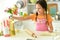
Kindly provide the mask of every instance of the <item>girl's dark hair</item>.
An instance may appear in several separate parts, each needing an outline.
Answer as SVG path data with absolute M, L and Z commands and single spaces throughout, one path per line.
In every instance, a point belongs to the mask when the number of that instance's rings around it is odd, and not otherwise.
M 35 3 L 38 4 L 39 4 L 43 7 L 41 8 L 44 8 L 46 12 L 47 10 L 47 2 L 44 0 L 39 0 Z
M 47 17 L 47 2 L 44 0 L 39 0 L 35 3 L 38 4 L 40 4 L 41 5 L 44 10 L 45 8 L 46 14 Z M 36 11 L 36 21 L 37 19 L 38 13 Z

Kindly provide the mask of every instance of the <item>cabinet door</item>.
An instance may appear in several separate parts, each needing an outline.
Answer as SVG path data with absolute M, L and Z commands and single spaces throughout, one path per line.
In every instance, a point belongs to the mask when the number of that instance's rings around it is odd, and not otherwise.
M 60 32 L 60 21 L 53 21 L 52 23 L 54 31 L 53 29 L 53 31 L 58 32 Z
M 52 16 L 54 17 L 56 14 L 58 10 L 57 4 L 53 3 L 55 4 L 48 4 L 48 11 L 51 15 Z

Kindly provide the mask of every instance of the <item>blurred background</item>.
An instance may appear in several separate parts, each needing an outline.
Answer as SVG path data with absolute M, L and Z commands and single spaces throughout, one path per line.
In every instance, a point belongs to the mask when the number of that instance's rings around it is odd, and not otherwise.
M 59 17 L 58 13 L 59 15 L 60 13 L 60 7 L 59 3 L 60 5 L 60 0 L 46 0 L 49 7 L 47 8 L 49 13 L 53 16 L 56 16 L 57 13 L 58 16 Z M 4 11 L 4 10 L 12 7 L 16 4 L 18 0 L 0 0 L 0 12 L 1 18 L 4 17 L 6 17 L 7 13 L 5 12 Z M 25 7 L 21 9 L 19 9 L 19 12 L 28 13 L 28 14 L 37 12 L 35 10 L 35 4 L 37 0 L 31 0 L 33 1 L 29 0 L 26 0 L 26 7 Z M 51 5 L 52 5 L 52 6 L 51 7 Z M 4 15 L 6 16 L 3 16 Z
M 3 22 L 4 20 L 9 20 L 9 16 L 11 15 L 11 13 L 16 15 L 15 16 L 22 16 L 24 17 L 26 16 L 35 13 L 37 11 L 35 10 L 35 3 L 36 3 L 36 1 L 38 1 L 38 0 L 0 0 L 0 32 L 1 32 L 1 30 L 4 31 L 6 30 L 5 28 L 1 27 L 4 26 L 4 22 Z M 53 20 L 52 24 L 53 24 L 53 28 L 55 29 L 53 30 L 54 32 L 60 32 L 60 0 L 46 0 L 47 3 L 48 5 L 47 5 L 47 13 L 50 13 Z M 34 27 L 35 26 L 35 23 L 32 20 L 27 20 L 22 22 L 22 21 L 17 21 L 17 20 L 14 20 L 14 27 L 15 27 L 15 29 L 19 29 L 19 30 L 22 29 L 23 30 L 24 28 L 28 28 L 32 30 L 35 30 L 35 27 Z M 7 13 L 6 10 L 8 10 L 8 9 L 17 10 L 17 11 L 14 11 L 14 13 L 11 12 L 11 10 L 8 11 Z M 47 40 L 50 38 L 46 39 Z M 17 5 L 17 7 L 15 5 Z M 6 22 L 5 24 L 7 24 Z M 17 38 L 16 40 L 18 40 Z M 53 40 L 52 38 L 51 40 Z M 5 30 L 2 29 L 5 29 Z M 3 33 L 6 34 L 6 33 Z M 59 37 L 60 38 L 60 36 Z M 22 1 L 23 1 L 23 2 Z M 18 8 L 17 8 L 18 7 Z M 17 9 L 18 9 L 18 10 Z M 8 29 L 8 28 L 7 28 Z M 60 35 L 60 34 L 59 34 Z

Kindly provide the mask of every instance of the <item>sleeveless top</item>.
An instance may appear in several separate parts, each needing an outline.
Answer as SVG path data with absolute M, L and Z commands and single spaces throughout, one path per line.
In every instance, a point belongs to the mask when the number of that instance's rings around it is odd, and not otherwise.
M 50 15 L 48 13 L 47 15 L 47 19 L 46 16 L 42 16 L 38 15 L 36 23 L 36 31 L 48 31 L 48 28 L 47 21 L 50 22 L 52 22 L 52 19 Z M 33 21 L 35 21 L 36 20 L 36 18 L 35 20 L 36 16 L 37 15 L 33 14 L 31 15 L 30 16 Z
M 39 31 L 48 31 L 47 21 L 46 18 L 37 18 L 36 25 L 36 30 Z

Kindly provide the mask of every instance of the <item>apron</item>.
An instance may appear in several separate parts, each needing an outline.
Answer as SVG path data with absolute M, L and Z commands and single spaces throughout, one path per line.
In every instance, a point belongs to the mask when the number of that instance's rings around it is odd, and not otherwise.
M 36 27 L 36 31 L 48 31 L 48 27 L 46 23 L 47 19 L 46 21 L 46 18 L 37 18 Z

